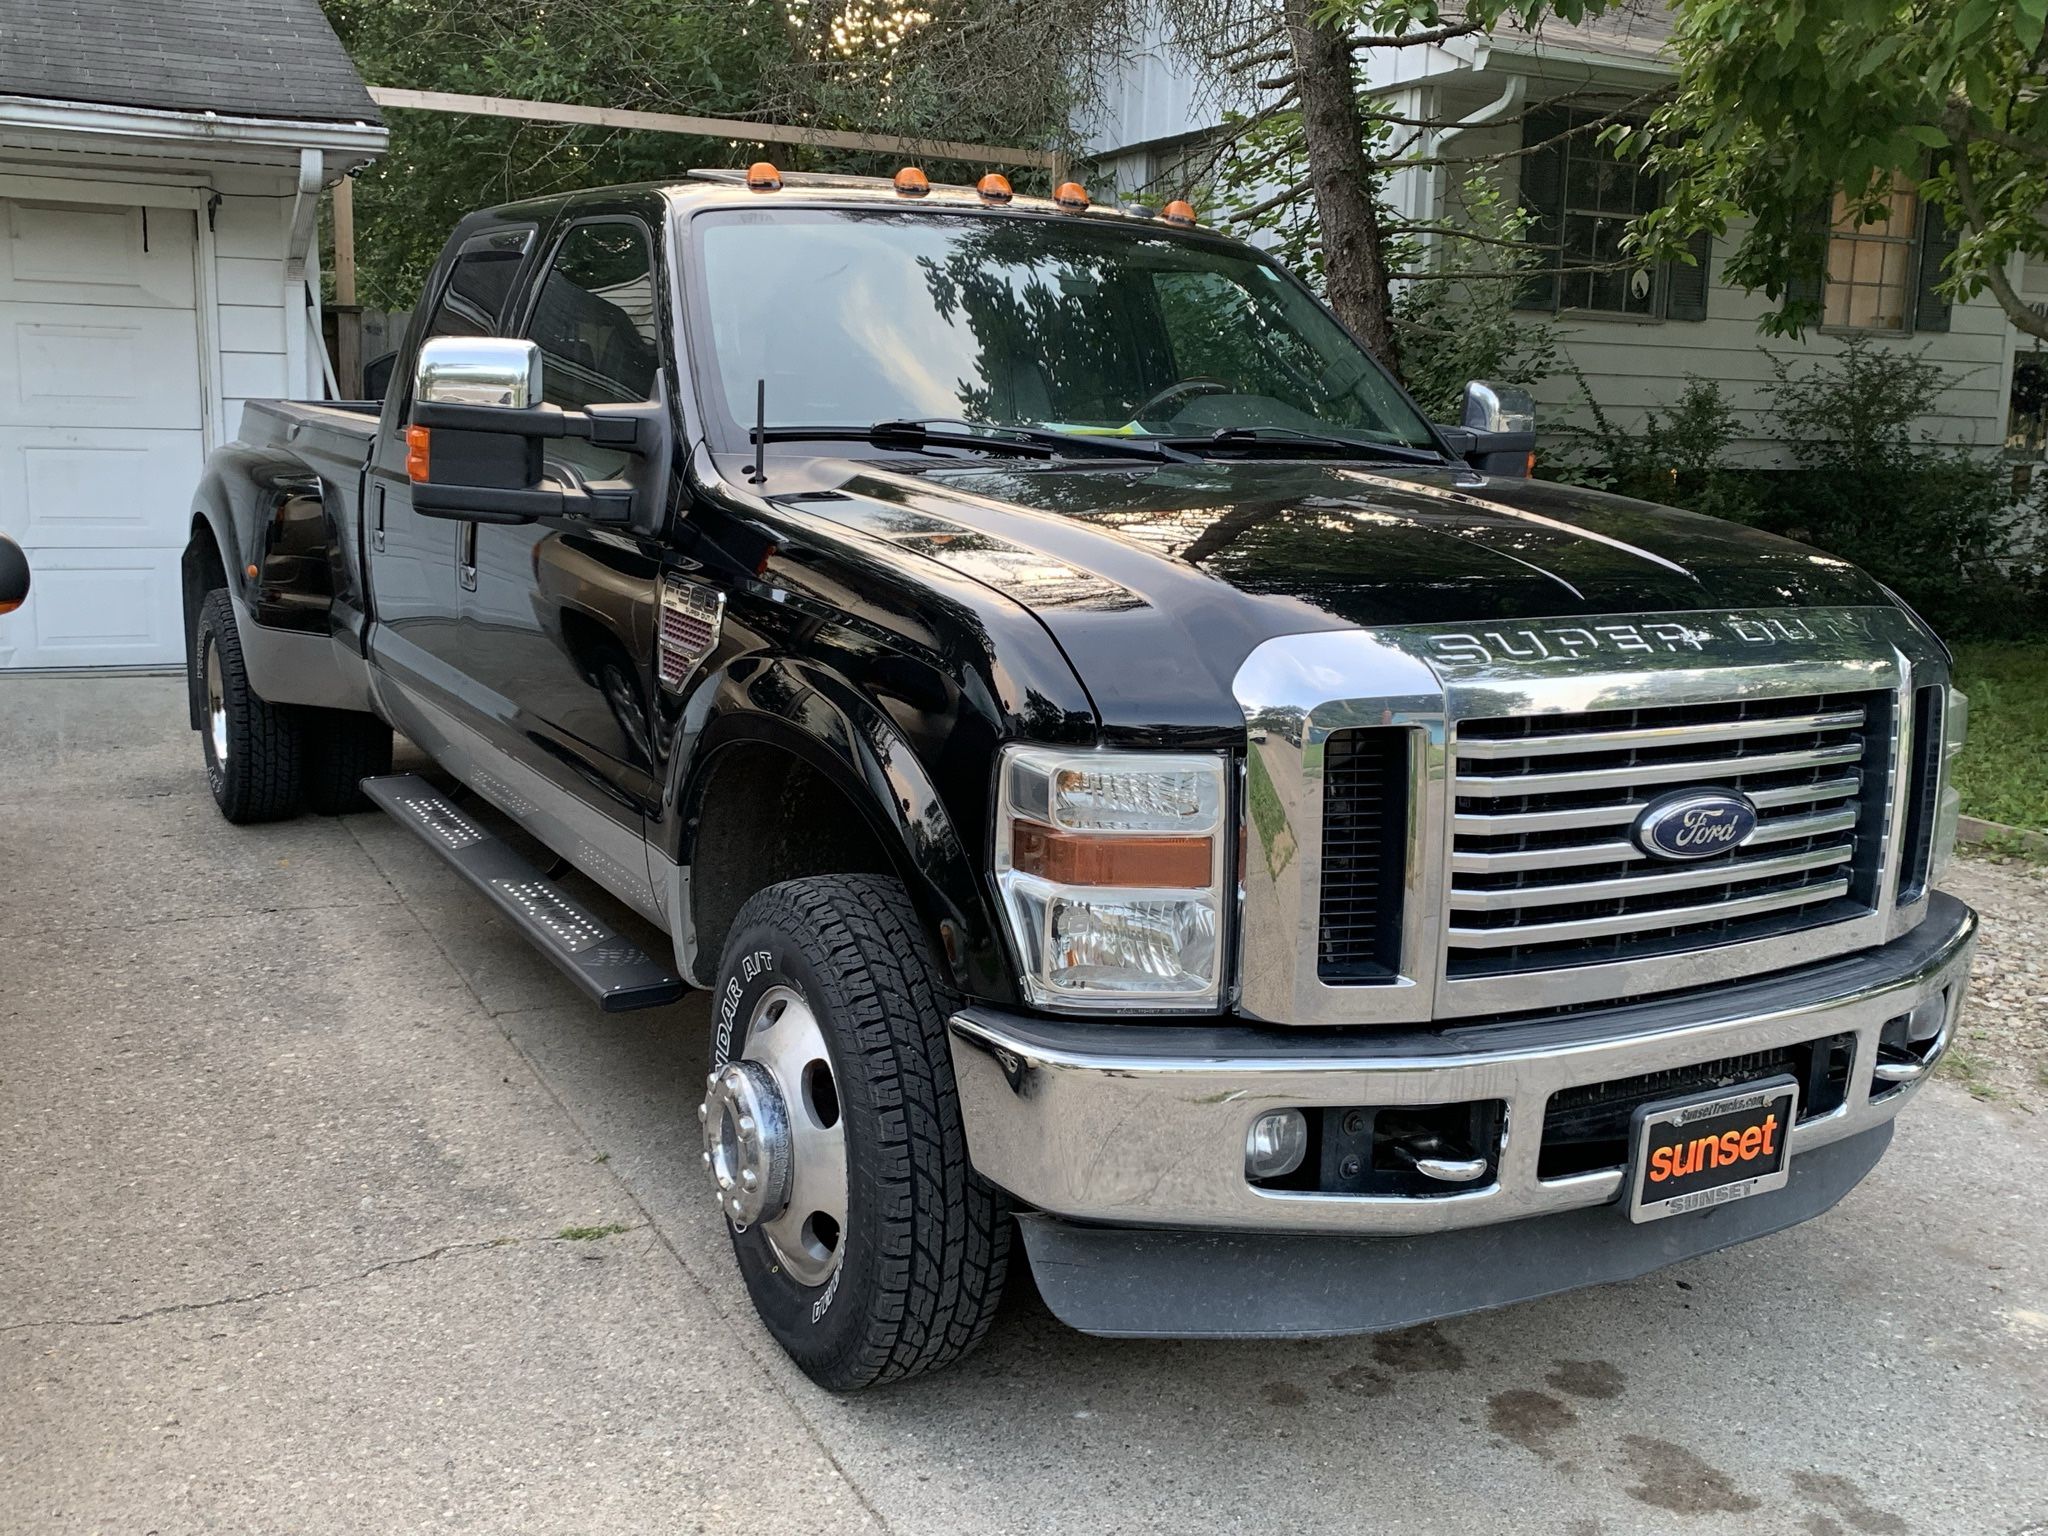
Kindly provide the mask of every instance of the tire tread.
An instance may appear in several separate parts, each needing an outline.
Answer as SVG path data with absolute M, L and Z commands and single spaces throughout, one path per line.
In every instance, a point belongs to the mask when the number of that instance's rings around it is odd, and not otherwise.
M 950 1000 L 919 919 L 900 880 L 868 875 L 840 875 L 785 882 L 755 895 L 734 921 L 734 934 L 759 924 L 780 928 L 831 970 L 842 1020 L 860 1050 L 881 1133 L 873 1149 L 882 1234 L 867 1326 L 832 1360 L 805 1366 L 821 1383 L 841 1392 L 898 1380 L 948 1366 L 969 1353 L 984 1337 L 1000 1302 L 1010 1254 L 1011 1224 L 997 1192 L 971 1169 L 946 1032 Z

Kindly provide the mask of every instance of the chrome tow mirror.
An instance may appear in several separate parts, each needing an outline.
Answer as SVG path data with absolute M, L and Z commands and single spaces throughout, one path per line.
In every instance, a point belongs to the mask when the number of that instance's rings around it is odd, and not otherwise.
M 421 403 L 484 406 L 523 410 L 542 404 L 542 365 L 539 347 L 531 341 L 492 337 L 448 337 L 431 338 L 421 346 L 415 373 L 414 400 Z
M 1532 433 L 1536 426 L 1534 402 L 1531 393 L 1523 388 L 1472 380 L 1465 387 L 1460 422 L 1462 426 L 1480 431 L 1499 433 Z

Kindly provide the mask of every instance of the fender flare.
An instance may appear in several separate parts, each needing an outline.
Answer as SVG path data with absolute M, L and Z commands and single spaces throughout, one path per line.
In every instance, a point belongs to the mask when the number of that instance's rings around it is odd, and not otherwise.
M 702 679 L 692 692 L 675 735 L 667 795 L 674 853 L 668 911 L 680 963 L 693 981 L 706 985 L 705 958 L 698 955 L 689 874 L 696 855 L 699 810 L 722 757 L 733 747 L 755 743 L 788 752 L 816 770 L 856 805 L 905 883 L 958 989 L 983 997 L 1015 997 L 1015 984 L 990 895 L 982 890 L 975 857 L 921 759 L 883 711 L 843 678 L 801 659 L 756 654 Z
M 204 728 L 204 710 L 197 673 L 191 654 L 199 610 L 208 592 L 215 589 L 202 541 L 210 543 L 221 583 L 225 584 L 235 604 L 238 630 L 240 614 L 246 610 L 246 577 L 238 539 L 231 516 L 223 504 L 225 493 L 219 472 L 210 465 L 196 492 L 189 517 L 188 537 L 180 561 L 184 645 L 187 653 L 188 705 L 191 729 Z

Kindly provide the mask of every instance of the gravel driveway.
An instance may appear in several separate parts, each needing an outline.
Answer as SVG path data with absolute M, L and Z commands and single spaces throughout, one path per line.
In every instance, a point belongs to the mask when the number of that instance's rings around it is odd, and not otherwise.
M 592 1011 L 411 837 L 374 816 L 230 830 L 207 800 L 175 679 L 0 680 L 0 1156 L 8 1221 L 0 1273 L 0 1531 L 583 1532 L 688 1531 L 1605 1533 L 2012 1534 L 2048 1523 L 2048 1116 L 2043 1116 L 2043 879 L 2028 869 L 1965 863 L 1953 885 L 1987 909 L 1984 988 L 1964 1049 L 1980 1070 L 1922 1092 L 1880 1170 L 1834 1212 L 1804 1227 L 1634 1282 L 1375 1339 L 1227 1345 L 1094 1340 L 1064 1330 L 1021 1285 L 982 1351 L 952 1374 L 847 1401 L 823 1396 L 787 1366 L 751 1316 L 698 1169 L 692 1101 L 707 1059 L 704 1004 L 609 1018 Z
M 1983 920 L 1972 976 L 1971 996 L 1959 1037 L 1943 1067 L 1944 1074 L 1984 1100 L 2008 1102 L 2032 1113 L 2048 1107 L 2048 866 L 2018 859 L 1968 856 L 1958 858 L 1944 885 L 1979 910 Z

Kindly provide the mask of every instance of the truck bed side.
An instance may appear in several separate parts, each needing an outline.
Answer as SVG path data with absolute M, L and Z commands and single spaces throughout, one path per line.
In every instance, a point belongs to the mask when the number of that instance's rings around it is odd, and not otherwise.
M 194 498 L 190 540 L 183 561 L 186 631 L 189 648 L 199 606 L 209 591 L 225 586 L 232 598 L 252 682 L 269 701 L 361 710 L 370 708 L 362 643 L 370 612 L 359 515 L 364 474 L 378 431 L 378 403 L 258 400 L 245 407 L 239 438 L 210 455 Z

